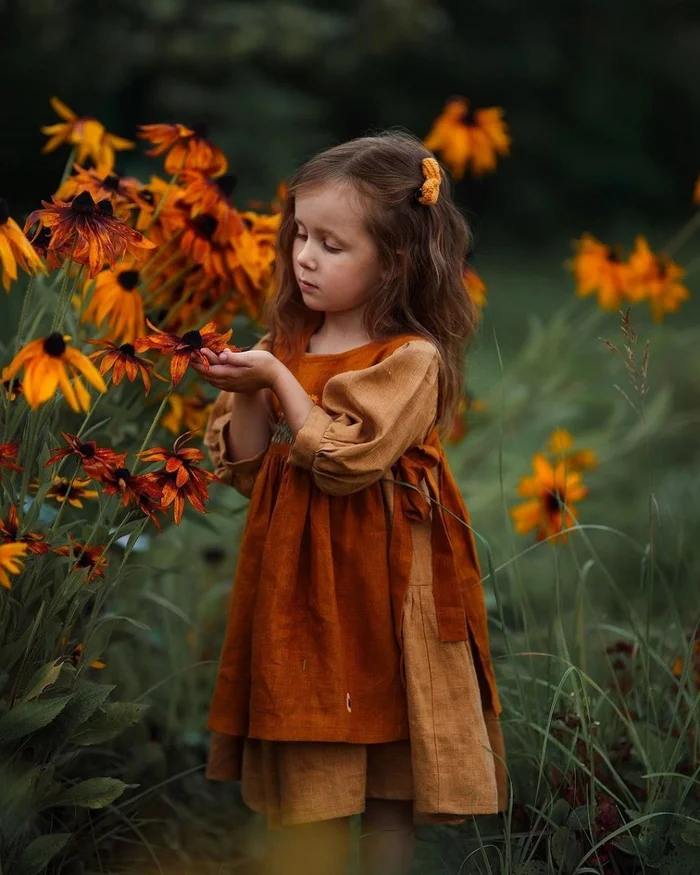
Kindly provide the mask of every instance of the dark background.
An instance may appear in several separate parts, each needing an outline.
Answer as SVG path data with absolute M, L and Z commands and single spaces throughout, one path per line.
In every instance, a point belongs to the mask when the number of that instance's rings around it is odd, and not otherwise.
M 309 155 L 329 145 L 384 127 L 400 126 L 424 137 L 450 94 L 464 94 L 474 107 L 503 106 L 513 139 L 512 156 L 500 161 L 496 174 L 460 182 L 455 193 L 480 238 L 560 251 L 585 229 L 604 237 L 625 229 L 674 228 L 690 216 L 692 187 L 700 167 L 700 4 L 695 0 L 588 0 L 584 3 L 502 0 L 395 0 L 279 2 L 223 0 L 0 0 L 0 195 L 7 198 L 17 220 L 55 191 L 69 148 L 42 157 L 40 125 L 58 122 L 47 100 L 55 93 L 80 115 L 94 115 L 114 133 L 135 139 L 137 123 L 209 121 L 212 138 L 224 149 L 239 179 L 238 206 L 251 197 L 270 199 L 279 180 L 289 177 Z M 162 171 L 160 161 L 143 157 L 145 143 L 137 151 L 118 153 L 118 168 L 142 177 Z

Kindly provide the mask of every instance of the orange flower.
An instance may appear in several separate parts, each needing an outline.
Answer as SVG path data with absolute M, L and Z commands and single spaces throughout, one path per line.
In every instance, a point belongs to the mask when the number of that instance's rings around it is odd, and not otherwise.
M 653 320 L 657 323 L 663 321 L 665 314 L 669 312 L 676 312 L 679 308 L 680 303 L 690 297 L 687 287 L 679 281 L 685 274 L 685 270 L 665 255 L 654 255 L 643 235 L 637 235 L 635 243 L 635 248 L 629 258 L 629 275 L 628 298 L 634 302 L 648 300 L 651 308 Z
M 74 163 L 73 171 L 58 189 L 55 196 L 57 200 L 68 201 L 85 191 L 89 192 L 95 202 L 108 199 L 112 202 L 117 218 L 127 219 L 135 205 L 131 201 L 120 175 L 112 170 L 108 172 L 99 172 L 94 168 L 86 168 Z
M 181 229 L 184 223 L 183 212 L 180 203 L 182 192 L 178 187 L 153 174 L 148 185 L 143 185 L 139 180 L 132 178 L 122 179 L 121 191 L 139 211 L 135 227 L 139 232 L 148 229 L 148 236 L 158 247 L 171 238 L 176 231 Z M 157 209 L 158 214 L 155 221 L 153 217 Z M 156 252 L 155 257 L 159 257 L 160 252 Z
M 28 217 L 25 226 L 25 232 L 38 223 L 38 231 L 45 227 L 52 231 L 47 248 L 63 258 L 71 258 L 76 263 L 90 266 L 88 276 L 94 279 L 107 261 L 112 268 L 118 259 L 126 253 L 137 259 L 143 250 L 155 248 L 155 244 L 114 216 L 111 200 L 107 199 L 95 203 L 89 192 L 84 191 L 68 203 L 52 198 L 52 202 L 41 201 L 45 209 L 33 211 Z
M 95 441 L 88 441 L 84 442 L 76 435 L 62 431 L 61 435 L 68 444 L 67 448 L 56 448 L 50 451 L 54 453 L 45 463 L 43 467 L 49 467 L 67 456 L 74 455 L 79 459 L 87 475 L 92 478 L 95 468 L 106 467 L 119 467 L 124 465 L 126 458 L 126 453 L 120 454 L 111 449 L 98 447 Z
M 618 310 L 625 296 L 628 284 L 629 268 L 623 261 L 618 247 L 608 247 L 589 234 L 583 234 L 581 238 L 573 243 L 577 253 L 567 264 L 574 274 L 577 284 L 576 292 L 581 298 L 597 292 L 599 308 L 606 310 Z
M 112 170 L 115 160 L 115 151 L 135 148 L 135 143 L 107 132 L 101 123 L 90 117 L 80 117 L 55 96 L 50 99 L 51 106 L 64 121 L 60 123 L 40 128 L 43 133 L 51 137 L 41 150 L 45 153 L 53 151 L 64 142 L 77 147 L 77 163 L 82 165 L 89 156 L 101 170 Z
M 90 396 L 80 378 L 81 373 L 90 384 L 101 392 L 107 391 L 105 382 L 89 359 L 81 352 L 67 345 L 70 336 L 54 332 L 47 337 L 30 342 L 18 353 L 4 372 L 4 379 L 11 380 L 23 366 L 25 371 L 23 385 L 23 392 L 29 406 L 33 409 L 51 398 L 60 386 L 68 403 L 75 412 L 88 411 L 90 404 Z M 70 381 L 71 371 L 74 376 L 73 385 Z
M 462 277 L 465 288 L 469 296 L 480 312 L 486 305 L 486 284 L 472 267 L 466 266 L 463 272 Z
M 462 97 L 454 97 L 447 101 L 442 113 L 436 120 L 423 142 L 430 151 L 440 153 L 442 159 L 456 181 L 461 179 L 468 165 L 476 176 L 495 170 L 497 155 L 508 155 L 511 142 L 501 108 L 495 107 L 470 112 L 468 101 Z
M 17 457 L 19 450 L 19 445 L 17 442 L 1 443 L 0 446 L 0 469 L 3 468 L 16 471 L 22 471 L 22 467 L 12 460 Z M 2 481 L 2 473 L 0 470 L 0 484 Z
M 84 644 L 80 642 L 75 644 L 68 659 L 74 666 L 78 665 L 82 657 L 84 650 Z M 104 669 L 106 667 L 106 663 L 101 660 L 94 660 L 89 663 L 89 667 L 98 670 Z M 68 644 L 68 639 L 64 636 L 61 640 L 62 645 Z
M 7 589 L 11 588 L 10 574 L 17 575 L 23 570 L 23 559 L 28 549 L 27 544 L 23 543 L 14 542 L 0 545 L 0 585 Z
M 219 479 L 214 474 L 198 467 L 195 463 L 202 461 L 205 457 L 202 451 L 194 447 L 182 448 L 191 437 L 193 433 L 189 432 L 181 436 L 175 441 L 172 452 L 161 446 L 144 451 L 138 455 L 146 463 L 161 461 L 166 463 L 164 469 L 152 473 L 162 490 L 162 507 L 166 509 L 172 502 L 174 509 L 174 523 L 179 526 L 183 516 L 185 501 L 201 513 L 207 512 L 204 502 L 209 499 L 207 482 Z
M 206 126 L 198 125 L 190 128 L 180 124 L 150 124 L 139 126 L 139 137 L 156 145 L 145 154 L 156 156 L 168 151 L 164 164 L 167 173 L 176 174 L 185 169 L 197 170 L 215 177 L 226 172 L 228 165 L 227 159 L 221 151 L 208 140 Z
M 46 543 L 44 534 L 35 532 L 29 532 L 22 536 L 19 536 L 19 521 L 15 504 L 11 504 L 8 513 L 7 520 L 0 519 L 0 540 L 6 543 L 15 542 L 26 544 L 27 550 L 35 554 L 45 554 L 50 550 L 50 546 Z
M 586 449 L 571 452 L 574 443 L 573 436 L 565 429 L 558 429 L 551 433 L 548 445 L 548 452 L 558 460 L 564 458 L 567 470 L 579 470 L 592 469 L 598 467 L 598 460 L 594 451 Z
M 110 495 L 120 494 L 120 502 L 124 507 L 133 504 L 152 520 L 160 531 L 161 527 L 155 515 L 156 511 L 161 510 L 161 489 L 152 474 L 134 475 L 128 468 L 123 467 L 111 468 L 95 471 L 93 475 L 102 485 L 106 493 Z
M 137 339 L 133 344 L 137 352 L 142 352 L 148 349 L 156 349 L 164 354 L 172 354 L 170 370 L 173 385 L 177 386 L 181 381 L 190 362 L 190 356 L 194 355 L 204 368 L 209 369 L 209 363 L 200 350 L 205 347 L 216 353 L 222 352 L 227 346 L 227 342 L 233 333 L 231 329 L 224 334 L 217 333 L 215 323 L 210 321 L 200 330 L 190 330 L 181 336 L 161 331 L 148 320 L 146 320 L 149 327 L 158 333 Z M 238 347 L 227 347 L 236 352 L 240 351 Z
M 130 343 L 123 343 L 120 347 L 111 341 L 90 340 L 86 342 L 96 345 L 105 346 L 104 350 L 93 353 L 88 357 L 93 358 L 102 357 L 99 368 L 99 372 L 103 375 L 112 370 L 112 381 L 115 386 L 119 385 L 125 375 L 130 382 L 134 382 L 139 374 L 143 382 L 146 396 L 150 390 L 151 383 L 150 378 L 151 371 L 157 378 L 162 379 L 153 369 L 153 363 L 144 358 L 137 356 L 134 344 Z
M 6 199 L 0 198 L 0 265 L 2 269 L 2 281 L 3 287 L 8 293 L 11 282 L 17 279 L 17 267 L 28 273 L 47 273 L 46 269 L 42 263 L 40 258 L 25 235 L 15 221 L 10 217 L 8 205 Z
M 182 202 L 191 207 L 191 215 L 195 216 L 203 212 L 215 213 L 222 209 L 227 210 L 231 209 L 231 197 L 238 179 L 233 175 L 227 174 L 213 178 L 207 174 L 191 169 L 182 171 L 179 177 L 182 188 Z
M 129 342 L 144 333 L 145 328 L 143 299 L 139 290 L 140 275 L 133 261 L 122 263 L 113 270 L 103 270 L 97 276 L 94 289 L 82 317 L 81 322 L 92 322 L 100 329 L 106 318 L 108 322 L 110 339 Z M 83 292 L 84 298 L 89 295 L 92 280 L 87 280 Z
M 56 554 L 62 556 L 72 556 L 75 560 L 70 571 L 78 572 L 82 570 L 86 570 L 85 583 L 98 578 L 105 578 L 104 570 L 108 564 L 107 558 L 104 554 L 105 549 L 104 545 L 92 546 L 80 543 L 70 535 L 70 544 L 64 545 L 54 548 Z
M 573 503 L 584 498 L 588 493 L 588 489 L 581 481 L 581 472 L 567 471 L 563 460 L 553 465 L 540 453 L 533 455 L 533 465 L 534 475 L 521 478 L 518 488 L 519 495 L 531 499 L 511 509 L 510 514 L 514 520 L 516 531 L 523 535 L 535 528 L 537 541 L 550 537 L 556 540 L 566 541 L 568 535 L 562 530 L 575 524 L 578 512 Z
M 691 675 L 694 681 L 696 689 L 700 691 L 700 632 L 696 632 L 696 636 L 693 642 L 691 653 L 692 666 Z M 673 675 L 678 679 L 681 678 L 685 669 L 685 661 L 679 657 L 674 663 L 672 670 Z
M 67 501 L 72 506 L 79 508 L 83 508 L 83 499 L 93 499 L 98 497 L 98 491 L 88 488 L 90 485 L 90 479 L 71 479 L 57 476 L 53 478 L 53 482 L 45 496 L 48 499 L 53 499 L 61 504 Z M 35 489 L 37 484 L 32 484 Z

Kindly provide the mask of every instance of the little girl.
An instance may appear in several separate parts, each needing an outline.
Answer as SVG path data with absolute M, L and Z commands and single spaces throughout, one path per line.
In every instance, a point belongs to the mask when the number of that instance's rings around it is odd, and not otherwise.
M 243 801 L 273 827 L 272 873 L 345 873 L 349 816 L 362 813 L 361 858 L 366 875 L 401 875 L 411 867 L 415 823 L 458 823 L 471 816 L 505 809 L 504 751 L 498 716 L 501 709 L 489 652 L 486 611 L 470 519 L 441 446 L 440 436 L 450 424 L 461 388 L 464 350 L 475 329 L 475 311 L 461 281 L 470 235 L 437 161 L 416 137 L 394 132 L 345 142 L 312 158 L 290 183 L 277 239 L 277 290 L 267 302 L 264 321 L 269 330 L 249 352 L 205 352 L 211 367 L 194 367 L 219 392 L 204 437 L 219 477 L 250 499 L 234 584 L 227 629 L 208 724 L 212 737 L 207 776 L 214 780 L 241 780 Z

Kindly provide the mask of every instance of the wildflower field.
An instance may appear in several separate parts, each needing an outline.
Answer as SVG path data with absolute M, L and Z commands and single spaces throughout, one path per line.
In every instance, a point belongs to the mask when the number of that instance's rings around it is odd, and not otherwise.
M 256 872 L 266 842 L 260 819 L 246 811 L 235 787 L 205 781 L 206 719 L 247 500 L 214 479 L 199 445 L 213 395 L 187 367 L 200 348 L 247 348 L 261 335 L 262 302 L 274 292 L 274 244 L 284 183 L 263 202 L 236 203 L 236 176 L 205 129 L 146 123 L 136 133 L 154 164 L 149 180 L 117 174 L 114 155 L 138 146 L 52 98 L 58 120 L 45 126 L 46 150 L 65 149 L 66 169 L 50 199 L 22 217 L 0 196 L 0 271 L 4 292 L 0 347 L 0 873 L 186 873 Z M 496 250 L 464 268 L 464 287 L 482 309 L 481 331 L 469 362 L 463 399 L 445 446 L 476 526 L 490 614 L 512 791 L 507 814 L 455 827 L 421 828 L 415 873 L 692 875 L 700 862 L 700 448 L 700 339 L 697 282 L 700 269 L 698 191 L 688 191 L 688 224 L 661 241 L 641 227 L 625 241 L 599 240 L 585 229 L 548 269 L 526 258 L 507 270 Z M 480 109 L 457 97 L 448 101 L 424 139 L 453 177 L 493 173 L 518 145 L 499 107 Z

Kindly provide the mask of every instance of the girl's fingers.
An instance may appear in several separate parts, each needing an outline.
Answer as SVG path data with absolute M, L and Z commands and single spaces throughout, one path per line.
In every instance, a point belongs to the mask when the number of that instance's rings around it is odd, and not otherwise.
M 202 355 L 206 358 L 209 363 L 212 364 L 219 363 L 219 359 L 218 355 L 208 348 L 204 347 L 201 350 Z M 191 360 L 193 359 L 197 360 L 196 354 L 191 354 Z

